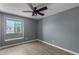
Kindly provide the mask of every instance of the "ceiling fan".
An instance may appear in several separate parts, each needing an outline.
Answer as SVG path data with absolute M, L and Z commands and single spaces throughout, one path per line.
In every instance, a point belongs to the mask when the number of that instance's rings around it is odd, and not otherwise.
M 32 16 L 37 16 L 38 13 L 40 15 L 43 16 L 46 14 L 39 12 L 42 11 L 49 9 L 46 7 L 48 6 L 41 7 L 43 8 L 38 9 L 39 5 L 38 7 L 32 7 L 34 6 L 30 3 L 27 5 L 33 10 L 31 11 L 21 11 L 24 12 L 31 12 L 32 14 Z

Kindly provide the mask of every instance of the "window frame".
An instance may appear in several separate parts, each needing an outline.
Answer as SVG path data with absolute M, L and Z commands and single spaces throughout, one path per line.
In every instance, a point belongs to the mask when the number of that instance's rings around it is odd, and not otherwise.
M 24 20 L 17 18 L 10 17 L 6 17 L 5 20 L 5 34 L 19 34 L 19 33 L 23 34 L 24 37 Z M 6 31 L 7 25 L 6 26 L 7 20 L 17 21 L 21 21 L 23 24 L 22 23 L 23 27 L 22 25 L 22 31 L 20 32 L 8 33 L 6 32 L 7 30 Z

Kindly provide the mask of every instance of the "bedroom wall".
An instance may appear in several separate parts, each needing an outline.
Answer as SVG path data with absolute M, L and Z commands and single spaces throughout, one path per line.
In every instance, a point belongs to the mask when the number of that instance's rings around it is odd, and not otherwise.
M 0 13 L 0 47 L 1 45 L 1 22 L 2 16 L 1 18 L 2 15 Z
M 44 19 L 39 20 L 38 25 L 38 38 L 41 40 L 43 40 L 52 44 L 54 44 L 58 46 L 62 47 L 66 49 L 68 49 L 72 51 L 79 52 L 79 7 L 77 7 L 63 12 L 61 12 L 57 14 L 47 17 Z
M 15 15 L 4 13 L 0 13 L 0 43 L 2 42 L 2 44 L 0 44 L 1 45 L 1 46 L 15 43 L 26 41 L 30 40 L 35 39 L 37 35 L 36 31 L 37 25 L 37 21 L 32 19 L 27 18 Z M 17 40 L 9 41 L 5 42 L 4 40 L 6 40 L 8 38 L 15 38 L 21 35 L 22 34 L 5 34 L 4 31 L 4 23 L 5 17 L 15 18 L 24 20 L 24 39 Z

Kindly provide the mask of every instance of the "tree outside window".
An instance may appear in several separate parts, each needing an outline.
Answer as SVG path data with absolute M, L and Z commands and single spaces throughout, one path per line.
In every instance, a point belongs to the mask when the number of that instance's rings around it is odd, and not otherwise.
M 6 23 L 6 33 L 22 33 L 23 31 L 23 21 L 15 20 L 10 19 L 12 20 L 7 20 Z

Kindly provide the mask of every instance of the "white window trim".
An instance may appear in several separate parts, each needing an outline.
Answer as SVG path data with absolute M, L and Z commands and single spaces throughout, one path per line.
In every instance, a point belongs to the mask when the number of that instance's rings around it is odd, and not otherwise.
M 12 19 L 10 18 L 19 20 L 23 21 L 23 31 L 21 34 L 23 34 L 22 37 L 15 38 L 9 39 L 7 39 L 5 40 L 5 38 L 4 39 L 4 41 L 11 41 L 16 40 L 24 39 L 24 20 L 22 20 L 22 17 L 21 19 L 19 18 L 14 17 L 10 16 L 12 17 L 4 15 L 4 22 L 3 20 L 4 24 L 4 28 L 3 26 L 4 30 L 3 28 L 4 32 L 4 38 L 6 36 L 5 35 L 10 34 L 16 34 L 14 33 L 6 33 L 6 22 L 7 18 L 8 18 Z
M 17 40 L 24 39 L 24 37 L 21 37 L 17 38 L 7 39 L 4 41 L 12 41 Z
M 20 33 L 22 34 L 22 32 L 24 37 L 24 20 L 18 18 L 10 17 L 5 17 L 5 32 L 4 30 L 5 34 L 16 34 L 16 32 L 12 33 L 6 33 L 6 21 L 7 19 L 11 19 L 15 21 L 22 21 L 23 23 L 23 31 L 21 32 L 17 32 Z

